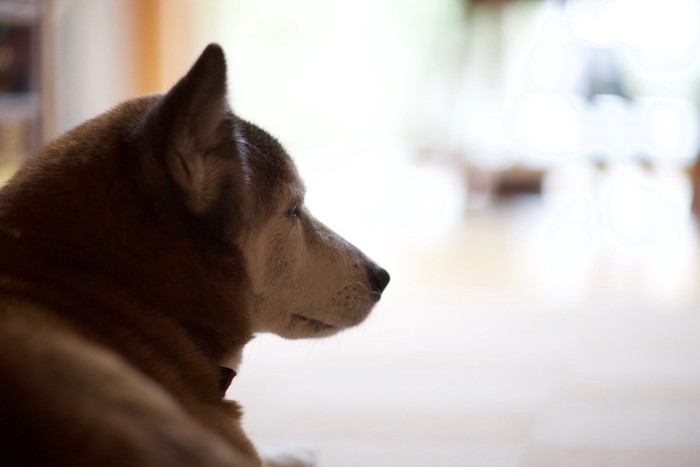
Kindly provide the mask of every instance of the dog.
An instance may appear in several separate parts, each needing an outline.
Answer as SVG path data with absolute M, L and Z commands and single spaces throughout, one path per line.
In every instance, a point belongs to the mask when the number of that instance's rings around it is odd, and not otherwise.
M 265 131 L 233 114 L 227 102 L 226 60 L 220 45 L 210 44 L 187 73 L 168 93 L 129 100 L 51 141 L 23 165 L 0 193 L 0 464 L 6 466 L 260 466 L 264 462 L 241 427 L 241 406 L 223 397 L 245 345 L 255 334 L 269 332 L 291 339 L 329 336 L 364 321 L 389 282 L 389 274 L 357 249 L 313 217 L 304 204 L 304 185 L 283 146 Z

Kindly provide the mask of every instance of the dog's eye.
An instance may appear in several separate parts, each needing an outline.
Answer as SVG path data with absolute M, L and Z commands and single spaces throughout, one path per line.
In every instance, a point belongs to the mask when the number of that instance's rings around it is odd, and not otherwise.
M 287 215 L 291 220 L 296 220 L 299 218 L 300 214 L 300 209 L 298 205 L 295 205 L 288 210 Z

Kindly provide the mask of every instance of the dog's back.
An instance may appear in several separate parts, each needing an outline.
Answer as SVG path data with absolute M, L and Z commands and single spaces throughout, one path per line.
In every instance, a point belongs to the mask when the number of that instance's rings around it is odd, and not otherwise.
M 143 291 L 148 283 L 136 285 L 119 272 L 120 268 L 139 270 L 139 265 L 148 267 L 149 260 L 133 217 L 136 206 L 112 206 L 123 210 L 117 227 L 104 217 L 114 215 L 89 206 L 106 195 L 92 191 L 93 200 L 84 200 L 80 211 L 66 194 L 86 189 L 73 174 L 53 171 L 47 180 L 41 154 L 5 188 L 0 206 L 0 431 L 0 466 L 73 466 L 77 465 L 136 466 L 249 465 L 257 456 L 235 421 L 240 415 L 236 403 L 222 401 L 217 364 L 203 357 L 200 347 L 175 320 L 159 311 L 158 288 L 152 287 L 153 296 L 146 298 Z M 140 239 L 126 259 L 113 250 L 124 240 L 108 241 L 110 228 L 114 236 L 131 234 Z M 55 200 L 65 205 L 51 205 L 48 197 L 61 183 L 65 183 L 64 193 Z M 71 222 L 51 224 L 56 216 L 69 216 Z M 166 273 L 158 275 L 162 281 L 179 279 Z M 100 263 L 104 261 L 119 261 L 119 266 Z M 183 282 L 179 288 L 186 289 L 190 284 Z
M 35 226 L 29 229 L 0 228 L 0 436 L 0 466 L 74 466 L 78 465 L 135 466 L 249 465 L 257 456 L 235 422 L 240 416 L 236 403 L 222 401 L 218 367 L 201 356 L 201 351 L 186 332 L 170 318 L 159 313 L 154 303 L 141 297 L 136 288 L 123 284 L 89 262 L 80 262 L 80 251 L 101 246 L 109 254 L 110 242 L 78 248 L 75 241 L 88 241 L 77 234 L 67 239 L 49 225 Z M 99 215 L 87 210 L 73 214 L 72 225 L 95 231 L 90 222 L 100 222 Z M 0 226 L 28 224 L 19 221 L 0 209 Z M 52 239 L 33 238 L 32 230 Z M 132 263 L 142 261 L 135 248 Z M 55 249 L 67 244 L 74 245 L 62 252 Z M 12 194 L 3 199 L 12 204 Z M 28 205 L 20 197 L 18 206 Z M 42 218 L 35 213 L 32 222 Z

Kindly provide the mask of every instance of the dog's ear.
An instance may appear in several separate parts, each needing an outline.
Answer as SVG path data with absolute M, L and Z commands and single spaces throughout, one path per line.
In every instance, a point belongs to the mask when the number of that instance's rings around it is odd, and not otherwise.
M 186 206 L 196 214 L 203 214 L 220 198 L 222 188 L 237 169 L 235 154 L 222 154 L 221 148 L 231 133 L 226 127 L 228 113 L 226 67 L 224 53 L 219 45 L 211 44 L 204 51 L 189 71 L 160 101 L 149 113 L 145 127 L 146 139 L 156 136 L 151 142 L 169 176 L 182 193 Z

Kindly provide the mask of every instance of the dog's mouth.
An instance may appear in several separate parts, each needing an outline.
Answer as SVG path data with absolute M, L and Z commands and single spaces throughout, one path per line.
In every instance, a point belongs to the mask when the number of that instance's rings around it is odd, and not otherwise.
M 336 329 L 336 326 L 324 322 L 317 319 L 297 314 L 291 314 L 292 319 L 295 321 L 304 323 L 313 326 L 316 332 L 331 331 Z

